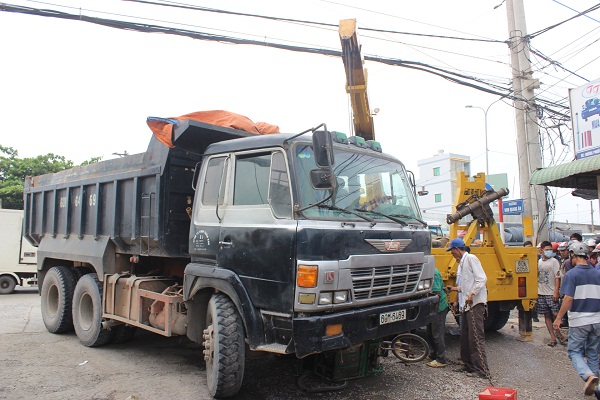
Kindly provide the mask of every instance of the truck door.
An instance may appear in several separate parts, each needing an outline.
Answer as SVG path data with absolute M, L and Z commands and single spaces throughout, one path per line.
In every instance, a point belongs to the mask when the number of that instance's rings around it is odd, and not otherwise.
M 277 150 L 236 153 L 232 158 L 232 164 L 226 197 L 227 201 L 225 206 L 219 209 L 221 224 L 217 262 L 219 267 L 230 269 L 238 274 L 256 307 L 276 311 L 291 311 L 293 307 L 295 267 L 295 243 L 297 224 L 292 217 L 292 206 L 288 165 L 284 152 Z
M 191 257 L 196 261 L 200 261 L 206 263 L 215 264 L 219 250 L 220 222 L 218 215 L 220 207 L 224 206 L 225 192 L 227 181 L 227 171 L 230 157 L 226 156 L 216 156 L 208 159 L 206 169 L 201 176 L 197 183 L 197 194 L 196 194 L 192 229 L 189 246 Z

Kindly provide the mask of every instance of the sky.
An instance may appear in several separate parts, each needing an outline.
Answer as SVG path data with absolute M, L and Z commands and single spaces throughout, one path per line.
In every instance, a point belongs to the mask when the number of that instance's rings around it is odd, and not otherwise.
M 152 134 L 145 122 L 148 116 L 171 117 L 202 110 L 227 110 L 279 126 L 282 132 L 299 132 L 326 122 L 328 129 L 351 133 L 350 105 L 345 89 L 345 75 L 341 58 L 255 46 L 198 40 L 172 35 L 121 30 L 84 22 L 0 12 L 0 144 L 17 150 L 21 158 L 54 152 L 78 163 L 100 156 L 106 159 L 118 157 L 112 153 L 137 153 L 145 151 Z M 417 161 L 443 151 L 471 156 L 471 173 L 486 171 L 484 111 L 466 105 L 487 108 L 489 174 L 508 173 L 510 198 L 520 198 L 519 190 L 514 112 L 511 101 L 497 101 L 500 97 L 454 83 L 425 72 L 366 60 L 370 107 L 380 109 L 374 118 L 376 137 L 385 151 L 397 157 L 418 176 Z M 465 0 L 457 3 L 439 0 L 405 1 L 305 0 L 300 2 L 233 0 L 207 1 L 187 0 L 187 4 L 224 10 L 320 22 L 337 25 L 341 19 L 356 18 L 359 27 L 434 35 L 505 41 L 508 37 L 506 6 L 501 0 Z M 48 2 L 12 0 L 8 4 L 159 25 L 163 25 L 247 39 L 340 51 L 337 28 L 165 7 L 122 1 L 55 0 Z M 416 61 L 463 74 L 483 78 L 504 86 L 510 83 L 509 49 L 505 43 L 467 41 L 358 30 L 363 55 Z M 544 97 L 564 104 L 569 89 L 600 77 L 600 11 L 594 11 L 533 38 L 531 46 L 560 64 L 552 64 L 532 55 L 536 79 L 540 80 Z M 528 33 L 536 32 L 577 14 L 568 7 L 582 11 L 598 3 L 590 0 L 526 0 L 525 9 Z M 552 220 L 589 223 L 591 219 L 590 202 L 573 198 L 569 190 L 551 189 L 557 204 Z M 570 126 L 560 127 L 566 145 L 561 145 L 557 128 L 543 132 L 545 167 L 574 159 Z M 594 201 L 594 222 L 600 225 L 599 202 Z

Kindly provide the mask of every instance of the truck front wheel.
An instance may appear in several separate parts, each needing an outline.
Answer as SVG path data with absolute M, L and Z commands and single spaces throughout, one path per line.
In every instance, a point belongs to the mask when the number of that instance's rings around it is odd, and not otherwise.
M 9 294 L 13 292 L 17 284 L 15 278 L 9 275 L 2 275 L 4 276 L 0 276 L 0 294 Z
M 63 333 L 73 330 L 72 313 L 72 302 L 73 294 L 77 280 L 76 276 L 70 268 L 63 266 L 57 266 L 49 269 L 43 281 L 41 292 L 41 310 L 43 321 L 48 331 L 52 333 Z
M 102 285 L 99 281 L 96 274 L 86 274 L 81 277 L 77 283 L 73 296 L 73 303 L 72 307 L 73 313 L 73 323 L 77 336 L 82 344 L 88 347 L 94 347 L 103 345 L 109 342 L 112 338 L 112 332 L 108 329 L 102 327 Z
M 207 327 L 204 331 L 204 358 L 206 362 L 207 380 L 209 392 L 213 397 L 220 398 L 235 396 L 238 392 L 243 381 L 245 357 L 244 332 L 241 318 L 233 302 L 225 294 L 217 293 L 212 296 L 208 304 L 207 315 Z

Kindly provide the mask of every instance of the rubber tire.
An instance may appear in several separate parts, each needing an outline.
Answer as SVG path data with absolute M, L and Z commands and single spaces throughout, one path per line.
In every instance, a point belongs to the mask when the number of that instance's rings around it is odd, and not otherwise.
M 89 347 L 96 347 L 104 345 L 111 341 L 113 333 L 110 329 L 102 329 L 102 285 L 99 281 L 96 274 L 86 274 L 81 277 L 77 283 L 73 296 L 73 303 L 72 307 L 73 313 L 73 325 L 78 338 L 83 345 Z
M 487 332 L 493 332 L 497 331 L 501 329 L 505 326 L 508 321 L 510 315 L 510 311 L 501 311 L 497 302 L 489 302 L 488 305 L 488 313 L 486 318 L 484 322 L 484 330 Z
M 73 330 L 72 312 L 72 299 L 77 279 L 72 269 L 64 266 L 57 266 L 49 269 L 45 276 L 41 290 L 41 310 L 43 321 L 48 331 L 52 333 L 61 333 L 68 332 Z
M 118 344 L 125 343 L 131 341 L 134 335 L 137 330 L 137 328 L 133 326 L 129 326 L 122 324 L 123 325 L 118 325 L 111 328 L 111 330 L 113 333 L 112 344 Z
M 14 290 L 17 284 L 17 283 L 14 277 L 9 275 L 2 275 L 4 276 L 0 276 L 0 294 L 11 294 Z
M 77 280 L 81 278 L 84 275 L 94 272 L 93 269 L 86 267 L 77 267 L 72 269 L 77 278 Z
M 243 380 L 245 363 L 245 344 L 242 320 L 233 302 L 225 294 L 217 293 L 212 296 L 208 304 L 206 321 L 208 331 L 212 326 L 212 335 L 205 342 L 212 342 L 212 351 L 206 361 L 207 383 L 210 395 L 216 398 L 224 398 L 234 396 L 239 392 Z

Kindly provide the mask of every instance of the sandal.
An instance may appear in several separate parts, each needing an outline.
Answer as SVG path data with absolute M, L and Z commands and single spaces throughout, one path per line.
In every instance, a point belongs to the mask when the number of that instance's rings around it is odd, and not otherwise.
M 549 342 L 548 341 L 547 346 L 551 347 L 555 347 L 557 343 L 556 341 L 552 341 L 554 342 Z
M 567 346 L 568 344 L 568 339 L 564 337 L 560 337 L 562 338 L 559 338 L 559 344 L 564 345 L 562 346 Z
M 465 374 L 467 375 L 465 376 L 470 377 L 477 378 L 486 379 L 486 376 L 480 373 L 474 372 L 469 372 Z

